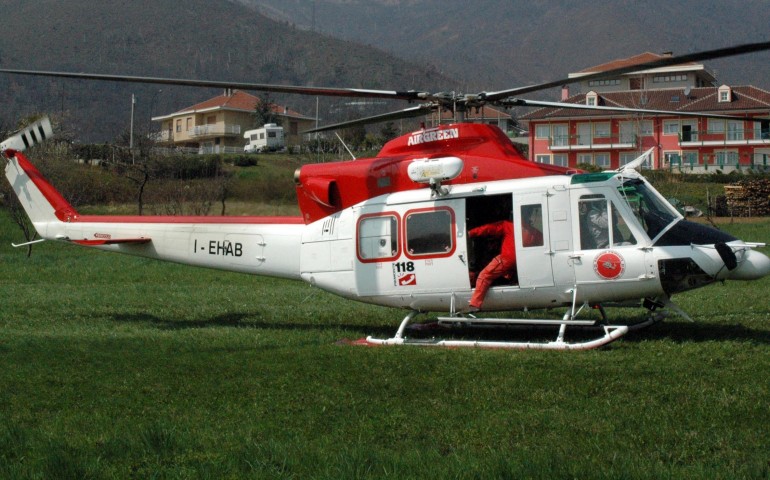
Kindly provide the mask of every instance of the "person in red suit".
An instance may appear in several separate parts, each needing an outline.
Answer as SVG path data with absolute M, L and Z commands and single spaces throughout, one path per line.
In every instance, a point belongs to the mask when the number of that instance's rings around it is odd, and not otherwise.
M 501 238 L 501 250 L 478 275 L 474 291 L 469 302 L 469 311 L 477 311 L 481 309 L 485 297 L 492 283 L 498 278 L 513 270 L 516 264 L 516 253 L 512 220 L 503 220 L 477 227 L 470 230 L 468 234 L 471 238 L 483 236 Z M 542 233 L 525 223 L 522 232 L 524 246 L 533 245 L 542 245 Z

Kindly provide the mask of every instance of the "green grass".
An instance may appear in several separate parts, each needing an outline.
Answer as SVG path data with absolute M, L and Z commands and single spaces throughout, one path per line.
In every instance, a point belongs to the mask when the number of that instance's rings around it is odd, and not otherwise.
M 714 285 L 674 299 L 697 320 L 695 324 L 676 318 L 629 335 L 608 348 L 589 352 L 549 352 L 356 347 L 337 344 L 340 339 L 393 334 L 404 312 L 343 300 L 303 284 L 160 263 L 50 243 L 35 246 L 31 259 L 8 245 L 20 236 L 2 215 L 0 229 L 0 478 L 655 478 L 770 478 L 770 280 Z M 725 226 L 749 241 L 770 240 L 770 223 Z M 621 319 L 633 320 L 640 310 L 609 311 Z

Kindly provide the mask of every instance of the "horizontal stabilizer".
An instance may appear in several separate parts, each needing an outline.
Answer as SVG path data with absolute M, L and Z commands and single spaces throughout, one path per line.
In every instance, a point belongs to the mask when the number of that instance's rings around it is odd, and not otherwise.
M 99 238 L 93 239 L 71 240 L 73 244 L 74 243 L 85 246 L 114 245 L 112 244 L 143 244 L 148 243 L 152 240 L 149 238 L 143 237 L 141 238 L 113 239 L 103 239 Z
M 53 136 L 53 133 L 50 121 L 47 116 L 31 124 L 0 143 L 0 152 L 8 150 L 23 151 Z

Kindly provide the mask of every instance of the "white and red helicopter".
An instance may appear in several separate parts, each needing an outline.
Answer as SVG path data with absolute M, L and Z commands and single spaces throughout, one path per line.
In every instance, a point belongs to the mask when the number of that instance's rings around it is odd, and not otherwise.
M 414 132 L 388 142 L 375 158 L 303 166 L 294 174 L 301 217 L 101 216 L 79 214 L 24 156 L 22 150 L 53 135 L 49 121 L 43 118 L 0 144 L 7 162 L 6 176 L 42 239 L 197 266 L 299 280 L 348 299 L 409 310 L 393 339 L 366 338 L 365 343 L 555 349 L 588 349 L 607 344 L 635 328 L 649 325 L 661 318 L 659 312 L 669 309 L 687 317 L 671 300 L 671 295 L 723 280 L 756 280 L 770 273 L 770 259 L 754 249 L 765 244 L 744 242 L 716 229 L 688 221 L 636 170 L 652 151 L 618 170 L 587 174 L 527 161 L 496 126 L 460 122 Z M 416 116 L 437 108 L 479 108 L 486 104 L 540 106 L 554 103 L 515 99 L 515 95 L 576 81 L 568 79 L 504 91 L 466 95 L 289 86 L 5 69 L 4 73 L 235 88 L 316 95 L 380 97 L 426 102 L 405 110 L 316 129 L 325 130 L 357 124 Z M 419 313 L 449 312 L 437 320 L 446 325 L 552 325 L 556 338 L 546 341 L 410 338 L 408 326 Z M 476 275 L 501 248 L 469 237 L 468 232 L 474 227 L 505 219 L 513 220 L 516 266 L 489 290 L 481 313 L 468 312 Z M 651 316 L 635 325 L 611 325 L 579 317 L 587 308 L 619 304 L 645 306 Z M 768 42 L 663 59 L 594 75 L 598 78 L 674 64 L 770 49 Z M 481 318 L 485 311 L 520 311 L 566 307 L 561 319 Z M 589 234 L 588 211 L 608 218 L 600 240 Z M 596 326 L 596 337 L 572 342 L 565 334 L 567 327 L 577 329 Z M 523 235 L 524 228 L 538 230 L 538 236 Z M 636 108 L 633 112 L 663 113 Z M 737 117 L 692 113 L 696 116 Z

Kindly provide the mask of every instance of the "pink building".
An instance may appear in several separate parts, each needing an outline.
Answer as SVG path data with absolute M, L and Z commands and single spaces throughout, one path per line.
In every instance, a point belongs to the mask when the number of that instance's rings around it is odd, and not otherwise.
M 714 82 L 713 77 L 702 65 L 692 63 L 623 75 L 617 79 L 583 82 L 578 87 L 586 92 L 570 96 L 565 87 L 561 100 L 566 103 L 687 112 L 703 112 L 758 117 L 758 122 L 683 116 L 675 113 L 662 115 L 617 113 L 603 111 L 545 107 L 524 115 L 520 120 L 529 124 L 529 141 L 530 161 L 575 167 L 579 164 L 593 164 L 605 169 L 614 169 L 634 159 L 642 152 L 654 147 L 653 164 L 647 167 L 691 171 L 728 171 L 738 168 L 766 168 L 770 163 L 770 92 L 753 86 L 703 86 Z M 627 63 L 650 60 L 650 53 L 589 68 L 570 77 L 605 70 Z

